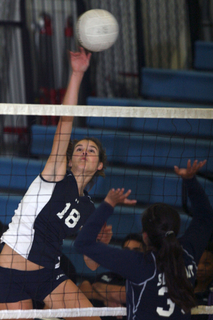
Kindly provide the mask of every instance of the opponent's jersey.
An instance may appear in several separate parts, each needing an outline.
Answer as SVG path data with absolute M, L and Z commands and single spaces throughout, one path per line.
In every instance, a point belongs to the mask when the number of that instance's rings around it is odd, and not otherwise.
M 164 274 L 159 272 L 157 267 L 156 262 L 155 254 L 153 252 L 148 254 L 150 256 L 143 256 L 141 262 L 141 270 L 143 270 L 143 266 L 144 260 L 146 260 L 150 270 L 145 270 L 140 282 L 135 283 L 134 281 L 126 280 L 126 299 L 128 315 L 127 318 L 128 320 L 157 319 L 169 318 L 178 320 L 183 319 L 190 319 L 192 315 L 188 314 L 185 315 L 184 311 L 173 302 L 169 297 Z M 187 276 L 191 283 L 194 284 L 196 272 L 197 267 L 193 257 L 185 250 L 183 248 L 183 253 L 185 265 Z M 135 270 L 133 267 L 133 273 Z
M 104 267 L 114 272 L 119 274 L 126 279 L 127 320 L 156 320 L 165 318 L 175 320 L 188 319 L 192 318 L 190 314 L 184 314 L 180 308 L 172 302 L 168 294 L 168 289 L 165 282 L 165 278 L 164 274 L 160 273 L 157 267 L 155 252 L 144 253 L 127 250 L 123 250 L 109 246 L 96 242 L 97 234 L 101 227 L 113 212 L 113 208 L 107 203 L 103 202 L 90 217 L 75 241 L 75 248 L 81 253 L 86 255 Z M 193 217 L 189 227 L 183 236 L 179 240 L 183 250 L 183 255 L 187 276 L 191 283 L 194 284 L 196 274 L 197 264 L 204 250 L 213 231 L 213 211 L 208 199 L 203 189 L 195 178 L 185 181 L 192 207 Z
M 80 197 L 78 191 L 77 184 L 74 175 L 70 171 L 65 174 L 64 179 L 58 182 L 49 182 L 43 179 L 40 175 L 33 181 L 16 210 L 8 229 L 2 236 L 1 241 L 7 244 L 18 253 L 25 258 L 39 265 L 49 268 L 58 267 L 61 253 L 61 247 L 63 243 L 63 239 L 76 233 L 94 210 L 94 205 L 86 191 L 84 191 L 84 196 Z

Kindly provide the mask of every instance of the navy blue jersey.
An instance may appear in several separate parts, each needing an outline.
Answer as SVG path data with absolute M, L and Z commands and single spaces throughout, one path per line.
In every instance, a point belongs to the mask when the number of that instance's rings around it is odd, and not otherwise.
M 86 191 L 82 197 L 79 196 L 77 184 L 72 172 L 68 171 L 65 176 L 64 179 L 58 182 L 49 182 L 43 179 L 40 175 L 33 181 L 19 205 L 13 217 L 8 229 L 2 236 L 1 241 L 7 244 L 25 258 L 39 265 L 49 268 L 59 267 L 60 258 L 63 239 L 76 233 L 95 209 L 94 205 Z
M 155 253 L 153 252 L 145 253 L 118 249 L 96 242 L 96 238 L 101 227 L 108 218 L 113 212 L 113 208 L 107 203 L 103 202 L 89 219 L 75 241 L 75 246 L 79 252 L 85 254 L 98 263 L 114 272 L 119 274 L 126 279 L 127 320 L 152 320 L 166 318 L 178 320 L 183 319 L 190 319 L 191 315 L 185 313 L 176 305 L 171 300 L 168 295 L 164 274 L 160 273 L 157 267 Z M 213 230 L 213 211 L 205 192 L 195 178 L 188 180 L 184 180 L 192 206 L 193 212 L 193 218 L 189 227 L 182 238 L 179 239 L 183 249 L 183 255 L 188 279 L 194 284 L 196 274 L 197 264 L 205 248 Z

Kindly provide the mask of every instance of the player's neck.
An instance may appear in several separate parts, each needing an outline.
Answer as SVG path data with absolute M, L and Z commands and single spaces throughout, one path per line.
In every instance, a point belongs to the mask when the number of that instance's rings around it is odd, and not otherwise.
M 87 185 L 91 179 L 91 177 L 86 175 L 78 174 L 80 175 L 75 175 L 75 178 L 77 183 L 79 194 L 79 196 L 83 196 L 84 194 L 84 190 Z

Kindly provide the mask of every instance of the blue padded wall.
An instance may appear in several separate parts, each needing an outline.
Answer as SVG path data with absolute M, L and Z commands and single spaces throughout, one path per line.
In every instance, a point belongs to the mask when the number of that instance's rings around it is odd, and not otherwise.
M 141 93 L 144 98 L 168 99 L 180 101 L 188 101 L 202 103 L 213 103 L 213 73 L 196 71 L 189 71 L 165 69 L 143 68 L 142 71 L 142 84 Z
M 195 53 L 194 64 L 194 68 L 198 70 L 213 71 L 213 42 L 203 41 L 196 41 L 195 44 Z

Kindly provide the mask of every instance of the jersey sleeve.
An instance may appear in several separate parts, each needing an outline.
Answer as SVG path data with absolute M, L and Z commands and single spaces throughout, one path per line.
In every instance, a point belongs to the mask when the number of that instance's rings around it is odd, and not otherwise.
M 213 231 L 213 210 L 210 203 L 208 198 L 204 190 L 200 184 L 195 177 L 193 179 L 183 180 L 183 182 L 186 186 L 188 194 L 190 200 L 193 217 L 191 222 L 183 237 L 180 238 L 180 242 L 183 246 L 194 258 L 197 264 L 206 246 Z
M 101 229 L 101 228 L 110 215 L 113 213 L 113 209 L 107 202 L 103 202 L 95 211 L 89 218 L 84 226 L 79 233 L 75 241 L 74 245 L 78 252 L 85 255 L 89 257 L 104 267 L 120 275 L 124 278 L 137 283 L 141 282 L 148 278 L 150 278 L 154 275 L 156 268 L 155 261 L 151 255 L 147 255 L 145 259 L 143 253 L 129 250 L 125 250 L 101 243 L 96 241 L 97 236 Z

